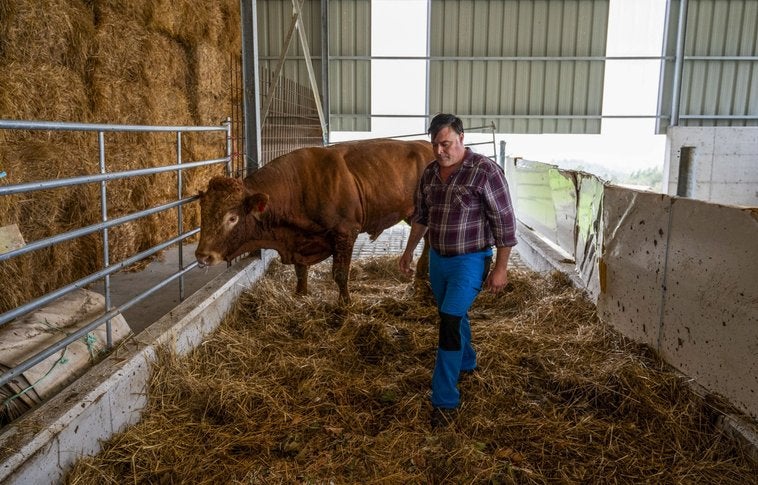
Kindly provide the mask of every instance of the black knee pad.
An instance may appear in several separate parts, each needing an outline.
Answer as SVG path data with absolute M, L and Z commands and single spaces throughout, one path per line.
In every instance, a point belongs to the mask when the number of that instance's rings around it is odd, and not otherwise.
M 440 317 L 439 340 L 438 344 L 440 349 L 448 351 L 457 351 L 461 350 L 460 324 L 462 317 L 458 316 L 454 316 L 443 312 L 439 312 Z

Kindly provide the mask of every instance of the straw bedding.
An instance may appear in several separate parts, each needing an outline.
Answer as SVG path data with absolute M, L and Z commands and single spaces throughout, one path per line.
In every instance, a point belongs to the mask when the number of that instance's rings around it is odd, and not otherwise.
M 351 277 L 353 304 L 344 311 L 335 306 L 336 294 L 328 263 L 317 265 L 311 273 L 311 296 L 293 297 L 294 271 L 275 262 L 262 282 L 243 295 L 217 331 L 185 358 L 162 352 L 150 385 L 148 405 L 140 422 L 108 441 L 98 456 L 80 460 L 66 479 L 68 484 L 111 483 L 441 483 L 750 483 L 758 470 L 714 425 L 719 402 L 698 398 L 681 378 L 667 370 L 652 353 L 616 335 L 598 320 L 594 306 L 561 275 L 542 276 L 525 270 L 511 270 L 509 290 L 499 296 L 482 293 L 471 311 L 473 339 L 479 354 L 479 372 L 461 379 L 462 406 L 451 427 L 430 428 L 428 395 L 437 339 L 437 312 L 427 292 L 416 292 L 395 268 L 395 258 L 354 261 Z

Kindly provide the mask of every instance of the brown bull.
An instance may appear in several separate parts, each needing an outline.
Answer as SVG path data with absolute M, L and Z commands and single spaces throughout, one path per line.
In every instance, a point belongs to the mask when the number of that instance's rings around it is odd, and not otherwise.
M 200 193 L 201 217 L 200 239 L 195 255 L 200 266 L 212 265 L 261 248 L 277 250 L 284 264 L 294 264 L 297 278 L 297 294 L 307 294 L 307 267 L 333 256 L 332 275 L 339 289 L 340 303 L 349 303 L 348 277 L 354 243 L 359 233 L 366 232 L 374 240 L 385 229 L 410 217 L 414 209 L 413 198 L 422 170 L 435 158 L 430 143 L 424 141 L 399 141 L 385 139 L 342 143 L 325 148 L 317 147 L 299 149 L 273 160 L 243 180 L 226 177 L 215 177 L 210 180 L 207 191 Z M 427 243 L 417 268 L 417 277 L 423 276 L 427 269 Z

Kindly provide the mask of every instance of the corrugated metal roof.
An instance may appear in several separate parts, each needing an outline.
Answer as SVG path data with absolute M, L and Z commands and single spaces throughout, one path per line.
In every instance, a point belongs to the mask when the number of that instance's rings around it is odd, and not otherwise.
M 344 116 L 330 119 L 332 130 L 357 131 L 370 131 L 371 93 L 371 60 L 359 60 L 336 59 L 329 61 L 330 111 Z M 329 0 L 329 56 L 371 56 L 371 4 L 369 0 Z
M 496 123 L 496 131 L 514 133 L 599 133 L 601 124 L 609 0 L 430 0 L 428 112 L 450 111 L 462 116 L 468 126 Z M 758 126 L 758 100 L 758 0 L 689 0 L 680 85 L 679 124 L 687 126 Z M 371 0 L 328 0 L 329 86 L 330 130 L 371 130 Z M 292 14 L 292 0 L 259 0 L 259 49 L 262 66 L 273 70 L 280 56 Z M 678 11 L 682 0 L 671 0 L 668 13 L 665 53 L 660 89 L 659 116 L 668 117 L 672 111 Z M 317 84 L 321 87 L 322 0 L 304 0 L 303 13 Z M 307 86 L 309 81 L 296 33 L 284 67 L 285 76 Z M 664 118 L 659 125 L 662 133 L 668 124 Z
M 758 25 L 758 0 L 688 0 L 687 7 L 678 114 L 678 126 L 758 126 L 758 120 L 744 118 L 758 116 Z M 672 0 L 668 14 L 665 53 L 671 58 L 664 63 L 659 108 L 659 114 L 667 116 L 672 113 L 672 102 L 674 95 L 675 61 L 679 13 L 681 0 Z M 661 119 L 658 132 L 664 132 L 669 123 Z
M 600 133 L 602 103 L 609 0 L 505 0 L 495 1 L 467 0 L 435 0 L 431 2 L 429 112 L 453 112 L 467 120 L 467 124 L 480 125 L 495 121 L 498 132 L 523 133 Z
M 370 130 L 371 83 L 370 60 L 350 60 L 337 59 L 329 62 L 329 94 L 330 112 L 356 115 L 351 117 L 331 118 L 330 123 L 332 130 Z M 371 53 L 371 0 L 329 0 L 329 50 L 331 56 L 362 56 L 368 58 Z M 274 71 L 282 55 L 293 12 L 292 0 L 267 0 L 258 2 L 259 55 L 261 67 Z M 302 6 L 303 20 L 319 91 L 323 92 L 321 73 L 322 28 L 321 9 L 321 0 L 305 0 Z M 303 52 L 297 32 L 295 32 L 285 57 L 283 75 L 303 85 L 310 85 Z

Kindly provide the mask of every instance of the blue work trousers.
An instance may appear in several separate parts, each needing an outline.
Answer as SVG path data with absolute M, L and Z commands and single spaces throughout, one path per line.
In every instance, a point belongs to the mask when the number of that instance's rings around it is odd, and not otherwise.
M 492 259 L 492 249 L 456 256 L 442 256 L 432 249 L 430 253 L 429 267 L 431 287 L 437 302 L 440 319 L 439 339 L 435 366 L 432 378 L 432 406 L 442 408 L 455 408 L 460 404 L 460 394 L 457 387 L 460 372 L 476 369 L 476 353 L 471 343 L 471 332 L 468 311 L 481 289 Z

